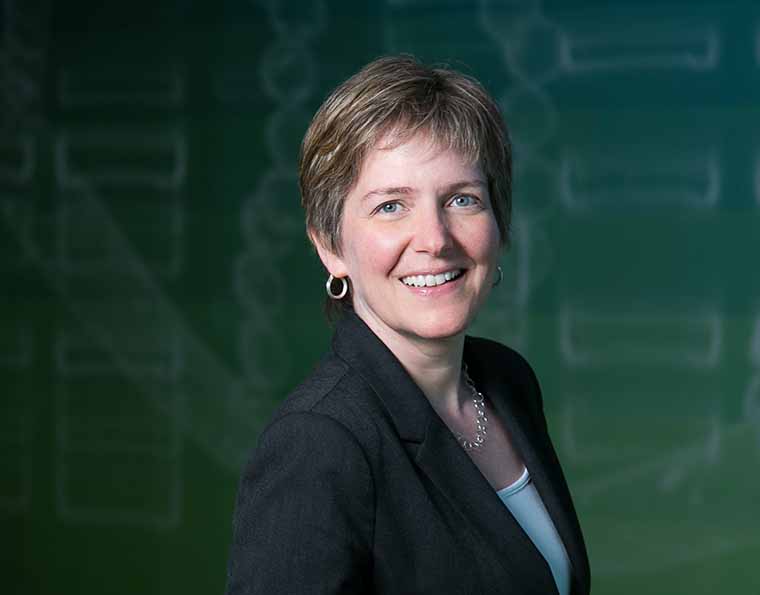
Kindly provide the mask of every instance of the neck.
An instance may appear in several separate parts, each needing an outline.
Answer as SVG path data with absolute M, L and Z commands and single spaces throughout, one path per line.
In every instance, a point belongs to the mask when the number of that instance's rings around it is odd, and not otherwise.
M 456 412 L 460 411 L 467 397 L 467 391 L 463 389 L 461 374 L 465 331 L 449 337 L 432 339 L 428 339 L 402 334 L 390 329 L 370 315 L 366 316 L 358 313 L 362 319 L 393 353 L 428 399 L 435 410 L 439 412 L 445 411 Z

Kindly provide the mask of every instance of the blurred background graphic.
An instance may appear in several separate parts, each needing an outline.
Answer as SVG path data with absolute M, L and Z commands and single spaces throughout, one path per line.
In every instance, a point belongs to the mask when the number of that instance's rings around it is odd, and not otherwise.
M 514 246 L 502 259 L 506 280 L 495 290 L 472 332 L 503 341 L 527 355 L 542 382 L 549 425 L 573 492 L 590 553 L 594 594 L 760 593 L 760 5 L 754 1 L 388 0 L 368 3 L 331 0 L 250 0 L 127 2 L 0 0 L 0 535 L 4 594 L 220 594 L 224 587 L 232 510 L 240 467 L 272 409 L 311 368 L 329 343 L 330 331 L 322 315 L 324 273 L 305 239 L 296 181 L 297 150 L 308 121 L 328 91 L 378 54 L 407 52 L 465 70 L 482 80 L 503 106 L 515 147 Z

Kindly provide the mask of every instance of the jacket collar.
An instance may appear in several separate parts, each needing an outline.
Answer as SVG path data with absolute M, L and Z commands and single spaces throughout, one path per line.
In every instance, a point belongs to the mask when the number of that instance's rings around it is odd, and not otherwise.
M 335 353 L 361 375 L 379 397 L 391 417 L 401 440 L 420 443 L 425 439 L 425 431 L 432 418 L 437 416 L 423 393 L 390 350 L 353 311 L 348 310 L 342 316 L 337 325 L 333 341 L 333 349 Z

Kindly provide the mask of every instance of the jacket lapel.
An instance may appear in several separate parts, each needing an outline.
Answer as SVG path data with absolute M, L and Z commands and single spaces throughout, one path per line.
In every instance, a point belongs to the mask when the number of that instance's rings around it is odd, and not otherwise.
M 425 438 L 417 451 L 416 461 L 420 468 L 445 496 L 453 508 L 457 510 L 472 533 L 476 543 L 485 541 L 488 546 L 484 553 L 482 546 L 477 550 L 486 574 L 494 572 L 488 565 L 498 565 L 510 578 L 509 583 L 516 593 L 543 595 L 556 592 L 555 584 L 546 562 L 487 481 L 459 444 L 454 436 L 431 408 L 433 414 L 428 425 Z
M 540 397 L 528 377 L 520 377 L 519 373 L 504 367 L 503 362 L 489 361 L 476 351 L 474 341 L 468 338 L 465 347 L 465 357 L 470 373 L 476 383 L 492 402 L 530 473 L 531 478 L 564 544 L 572 567 L 573 593 L 589 592 L 583 585 L 587 579 L 586 552 L 577 518 L 567 486 L 554 450 L 544 429 L 536 424 L 535 414 L 531 414 L 525 404 L 539 401 Z
M 345 312 L 337 325 L 332 344 L 334 352 L 358 373 L 372 388 L 381 400 L 391 417 L 401 439 L 418 443 L 423 441 L 427 422 L 433 410 L 424 395 L 405 370 L 399 361 L 385 345 L 354 312 Z
M 556 592 L 556 587 L 547 563 L 449 430 L 435 412 L 425 396 L 393 354 L 356 314 L 348 311 L 338 323 L 333 341 L 333 350 L 369 384 L 382 402 L 399 434 L 419 467 L 458 513 L 476 540 L 478 536 L 488 543 L 488 554 L 478 553 L 481 562 L 500 565 L 515 587 L 515 592 L 539 595 Z M 561 529 L 559 499 L 553 492 L 550 479 L 544 469 L 545 463 L 528 438 L 535 430 L 524 426 L 525 421 L 516 419 L 522 412 L 504 405 L 510 398 L 496 399 L 500 415 L 514 436 L 542 498 L 549 496 L 547 507 L 565 543 L 567 527 Z M 505 394 L 501 379 L 484 385 L 486 396 Z M 474 378 L 483 378 L 483 370 L 467 361 Z M 468 357 L 467 344 L 464 357 Z

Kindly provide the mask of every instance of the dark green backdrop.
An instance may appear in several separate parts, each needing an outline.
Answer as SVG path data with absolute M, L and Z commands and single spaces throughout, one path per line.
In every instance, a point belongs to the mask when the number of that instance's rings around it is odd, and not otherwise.
M 402 51 L 453 64 L 479 77 L 499 99 L 512 131 L 516 157 L 514 246 L 501 261 L 507 275 L 472 330 L 519 348 L 533 364 L 543 384 L 549 425 L 576 500 L 592 563 L 594 594 L 760 593 L 760 478 L 760 9 L 756 2 L 522 1 L 388 0 L 370 3 L 323 0 L 220 0 L 216 2 L 67 2 L 4 0 L 0 17 L 0 521 L 3 594 L 219 594 L 223 589 L 233 501 L 240 466 L 270 411 L 308 371 L 327 344 L 330 332 L 321 314 L 324 274 L 305 241 L 294 173 L 298 144 L 311 115 L 331 87 L 379 54 Z

